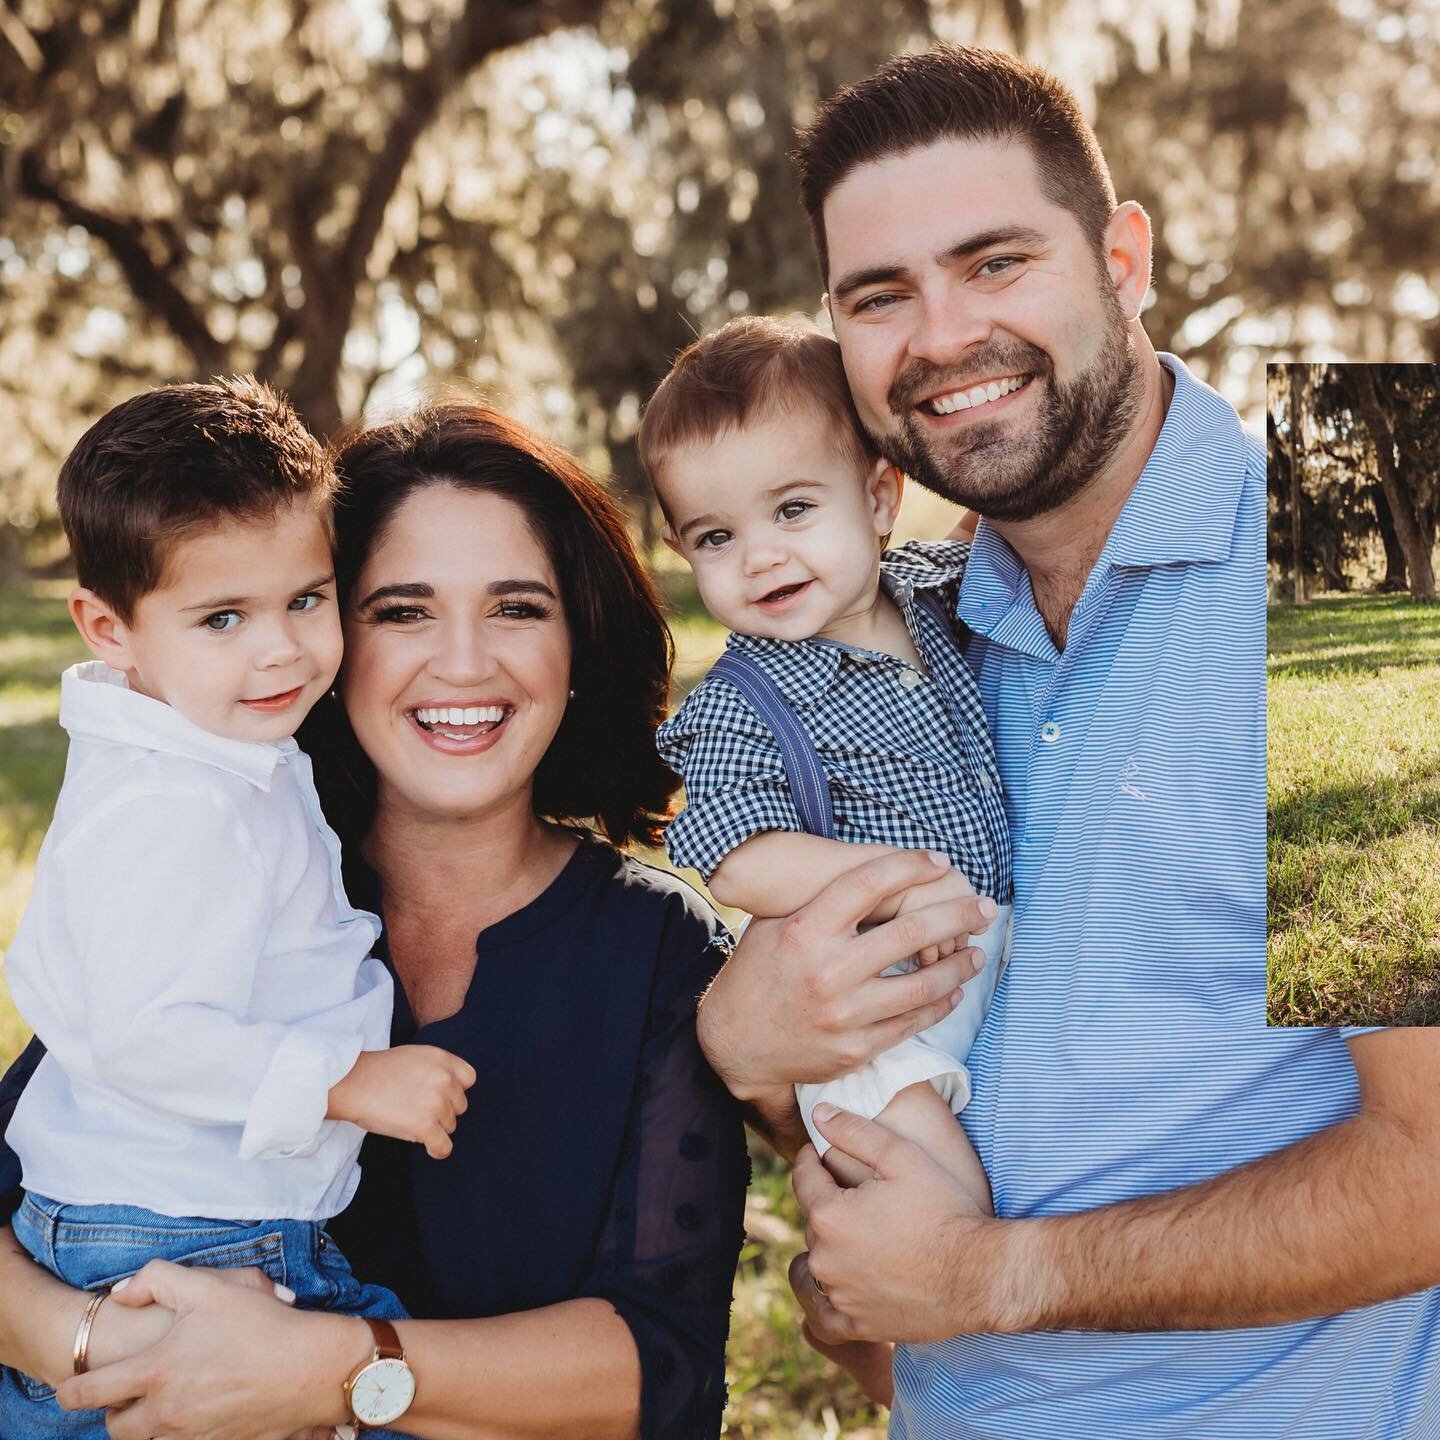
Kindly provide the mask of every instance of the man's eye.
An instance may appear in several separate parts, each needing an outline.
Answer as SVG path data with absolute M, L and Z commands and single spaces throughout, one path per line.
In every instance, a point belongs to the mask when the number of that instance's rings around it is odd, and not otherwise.
M 293 612 L 302 613 L 314 609 L 325 600 L 326 596 L 316 593 L 310 593 L 295 598 L 290 602 L 288 608 Z
M 866 297 L 857 303 L 854 308 L 856 313 L 867 311 L 875 311 L 887 308 L 898 301 L 899 297 L 890 292 L 882 292 Z
M 215 612 L 204 617 L 200 623 L 202 627 L 216 633 L 222 633 L 230 631 L 237 627 L 241 620 L 240 612 L 229 610 L 227 611 Z
M 790 521 L 798 518 L 806 512 L 815 508 L 812 502 L 800 500 L 794 500 L 783 503 L 779 508 L 777 514 L 783 520 Z
M 718 529 L 703 533 L 695 542 L 697 548 L 717 548 L 731 540 L 731 532 Z
M 994 277 L 1005 274 L 1022 263 L 1022 257 L 1012 256 L 1000 256 L 989 259 L 980 266 L 977 273 L 984 276 Z

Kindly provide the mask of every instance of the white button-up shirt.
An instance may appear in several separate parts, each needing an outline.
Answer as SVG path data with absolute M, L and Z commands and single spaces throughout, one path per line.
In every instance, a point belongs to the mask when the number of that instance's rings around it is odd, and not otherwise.
M 63 676 L 60 722 L 72 737 L 64 782 L 37 864 L 33 896 L 5 962 L 14 1002 L 49 1050 L 18 1105 L 7 1139 L 21 1158 L 26 1188 L 65 1203 L 129 1204 L 180 1217 L 325 1219 L 344 1207 L 358 1182 L 359 1127 L 325 1119 L 329 1091 L 363 1051 L 387 1046 L 392 1005 L 390 974 L 369 953 L 380 931 L 376 917 L 350 906 L 343 891 L 338 840 L 321 815 L 308 759 L 292 740 L 267 745 L 212 735 L 164 704 L 129 689 L 122 674 L 92 661 Z

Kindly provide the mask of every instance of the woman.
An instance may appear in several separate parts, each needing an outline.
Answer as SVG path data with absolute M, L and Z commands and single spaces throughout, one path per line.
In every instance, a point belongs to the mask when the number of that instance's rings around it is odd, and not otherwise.
M 349 896 L 385 919 L 381 953 L 397 977 L 394 1040 L 438 1044 L 467 1058 L 480 1075 L 446 1161 L 374 1136 L 366 1142 L 360 1193 L 334 1227 L 359 1276 L 390 1284 L 419 1319 L 397 1325 L 417 1394 L 398 1425 L 414 1436 L 658 1436 L 718 1434 L 731 1279 L 741 1236 L 746 1165 L 739 1113 L 703 1060 L 694 1037 L 694 1003 L 725 955 L 724 930 L 689 888 L 613 848 L 656 839 L 676 783 L 652 750 L 670 671 L 669 638 L 614 506 L 567 455 L 485 406 L 448 403 L 358 436 L 338 456 L 337 569 L 348 647 L 337 700 L 314 715 L 302 736 L 345 851 Z M 342 1382 L 375 1351 L 364 1321 L 290 1310 L 267 1294 L 173 1266 L 153 1265 L 95 1315 L 88 1375 L 60 1386 L 62 1402 L 111 1407 L 112 1436 L 281 1436 L 350 1419 Z M 46 1379 L 66 1377 L 85 1298 L 36 1270 L 4 1229 L 0 1253 L 0 1361 Z

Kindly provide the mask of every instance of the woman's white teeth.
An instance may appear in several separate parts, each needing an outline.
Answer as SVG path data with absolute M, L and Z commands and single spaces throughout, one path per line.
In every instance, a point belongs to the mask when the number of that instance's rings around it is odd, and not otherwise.
M 970 408 L 974 408 L 994 401 L 1018 389 L 1028 381 L 1029 376 L 1013 376 L 974 387 L 967 391 L 958 391 L 930 400 L 929 407 L 933 413 L 943 415 Z
M 485 707 L 433 707 L 419 708 L 414 712 L 417 721 L 423 725 L 471 725 L 485 723 L 497 723 L 504 718 L 505 710 L 500 706 Z

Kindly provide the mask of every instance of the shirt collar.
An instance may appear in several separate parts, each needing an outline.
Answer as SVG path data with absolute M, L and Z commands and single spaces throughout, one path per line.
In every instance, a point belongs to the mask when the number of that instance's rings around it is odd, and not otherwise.
M 1229 557 L 1234 539 L 1246 469 L 1245 435 L 1237 412 L 1217 391 L 1195 379 L 1176 356 L 1163 352 L 1158 357 L 1175 378 L 1175 389 L 1158 439 L 1105 544 L 1095 567 L 1147 567 L 1174 563 L 1222 561 Z M 979 633 L 990 633 L 1009 604 L 1029 591 L 1027 570 L 1007 542 L 981 519 L 962 584 L 959 611 L 961 618 Z
M 61 677 L 60 723 L 73 738 L 89 738 L 200 761 L 235 775 L 261 789 L 269 790 L 277 764 L 299 749 L 293 737 L 273 743 L 243 741 L 214 735 L 194 724 L 169 705 L 130 689 L 125 674 L 96 660 L 71 666 Z
M 845 656 L 858 653 L 838 644 L 816 640 L 784 641 L 732 632 L 725 646 L 753 656 L 781 686 L 783 692 L 792 705 L 801 706 L 813 704 L 821 700 L 834 684 Z

